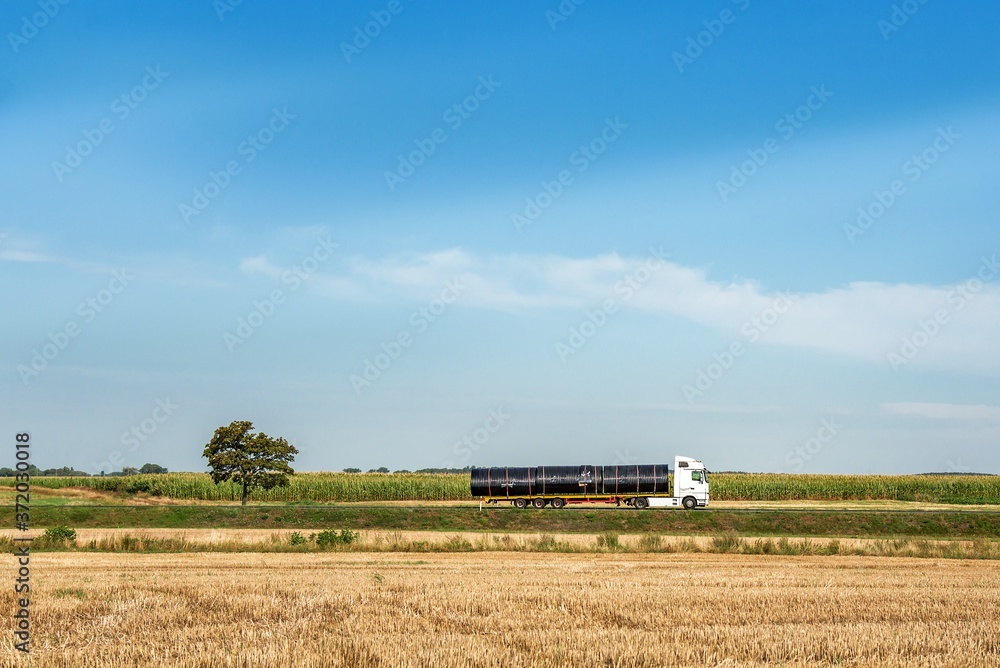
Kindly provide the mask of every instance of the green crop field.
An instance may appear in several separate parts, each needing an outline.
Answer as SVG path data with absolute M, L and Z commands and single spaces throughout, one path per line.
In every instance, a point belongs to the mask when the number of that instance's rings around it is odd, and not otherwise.
M 710 478 L 712 499 L 717 501 L 844 500 L 884 500 L 971 504 L 1000 504 L 1000 476 L 939 475 L 918 476 L 769 474 L 712 474 Z M 256 490 L 249 496 L 253 502 L 316 502 L 469 500 L 469 476 L 465 474 L 394 474 L 302 473 L 294 476 L 288 487 L 266 491 Z M 85 488 L 119 494 L 143 494 L 180 500 L 203 501 L 239 501 L 239 488 L 230 482 L 215 486 L 207 473 L 171 473 L 167 474 L 117 477 L 34 477 L 31 482 L 34 488 Z M 0 487 L 12 487 L 16 481 L 12 478 L 0 478 Z

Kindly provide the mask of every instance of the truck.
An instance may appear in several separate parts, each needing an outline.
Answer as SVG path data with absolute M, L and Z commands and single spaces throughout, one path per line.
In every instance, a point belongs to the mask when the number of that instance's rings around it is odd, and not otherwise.
M 611 503 L 639 508 L 703 508 L 709 505 L 709 490 L 708 471 L 702 462 L 685 456 L 675 456 L 672 476 L 667 464 L 598 466 L 472 467 L 470 485 L 472 496 L 480 498 L 481 505 L 508 502 L 518 508 L 564 508 L 567 504 L 584 503 Z

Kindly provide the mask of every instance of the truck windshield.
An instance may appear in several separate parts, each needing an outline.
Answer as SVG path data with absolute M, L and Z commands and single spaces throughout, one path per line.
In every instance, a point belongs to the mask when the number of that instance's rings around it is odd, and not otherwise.
M 703 481 L 706 485 L 708 482 L 708 473 L 707 469 L 702 472 L 703 477 Z

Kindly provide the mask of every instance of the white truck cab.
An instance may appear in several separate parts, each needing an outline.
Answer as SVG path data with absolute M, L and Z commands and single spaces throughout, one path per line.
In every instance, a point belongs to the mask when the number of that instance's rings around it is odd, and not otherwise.
M 648 506 L 653 507 L 682 507 L 686 509 L 709 506 L 709 492 L 708 471 L 701 461 L 682 456 L 676 456 L 674 462 L 673 497 L 661 497 L 653 496 L 648 498 Z

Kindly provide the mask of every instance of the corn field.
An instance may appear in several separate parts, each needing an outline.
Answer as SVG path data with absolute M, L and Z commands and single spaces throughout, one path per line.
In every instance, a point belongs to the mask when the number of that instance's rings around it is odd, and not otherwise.
M 925 476 L 766 474 L 712 474 L 710 478 L 712 499 L 720 501 L 841 500 L 889 500 L 946 503 L 1000 504 L 1000 476 L 937 475 Z M 463 474 L 300 473 L 292 477 L 289 487 L 253 491 L 250 497 L 253 502 L 298 502 L 423 501 L 470 500 L 469 475 Z M 75 487 L 122 494 L 143 494 L 180 500 L 239 502 L 241 489 L 233 483 L 213 484 L 208 473 L 171 473 L 166 474 L 113 477 L 36 477 L 31 480 L 34 487 L 57 489 Z M 13 478 L 0 478 L 0 487 L 12 487 L 15 482 Z

